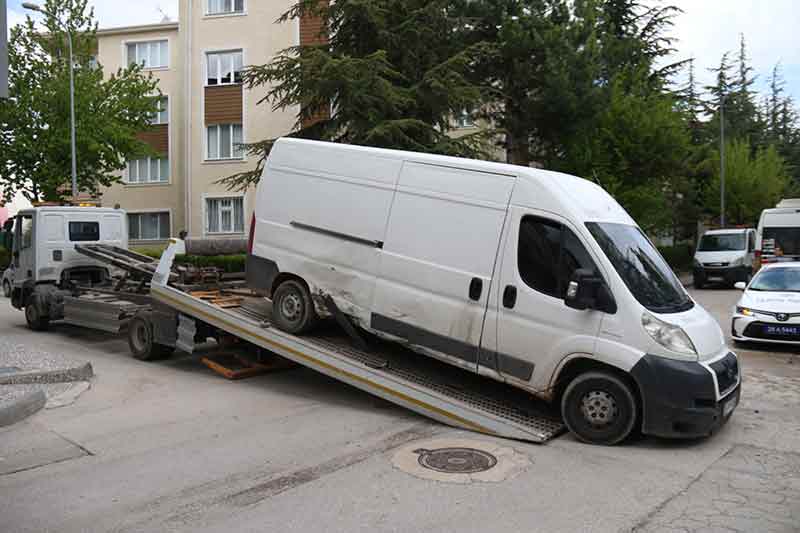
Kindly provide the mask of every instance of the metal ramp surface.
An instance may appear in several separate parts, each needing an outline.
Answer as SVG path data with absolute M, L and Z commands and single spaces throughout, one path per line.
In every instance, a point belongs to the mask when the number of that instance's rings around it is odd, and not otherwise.
M 271 326 L 267 309 L 256 301 L 249 301 L 237 309 L 222 309 L 173 287 L 154 284 L 150 289 L 154 299 L 184 314 L 209 324 L 288 359 L 448 425 L 497 436 L 532 442 L 543 443 L 563 432 L 565 427 L 559 415 L 542 402 L 519 390 L 413 352 L 397 344 L 370 338 L 369 350 L 356 349 L 336 326 L 324 326 L 313 336 L 296 337 Z

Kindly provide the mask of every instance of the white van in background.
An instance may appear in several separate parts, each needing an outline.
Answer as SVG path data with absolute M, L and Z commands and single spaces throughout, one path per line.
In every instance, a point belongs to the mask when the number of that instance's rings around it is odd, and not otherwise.
M 708 281 L 722 281 L 731 287 L 738 282 L 749 282 L 754 271 L 756 233 L 754 229 L 737 228 L 729 229 L 708 230 L 699 240 L 693 263 L 693 283 L 695 288 L 702 289 Z
M 328 315 L 327 298 L 356 324 L 372 333 L 464 369 L 505 382 L 560 405 L 567 426 L 584 441 L 609 444 L 624 440 L 639 422 L 644 433 L 666 436 L 706 436 L 726 421 L 738 403 L 740 379 L 737 357 L 727 348 L 717 321 L 691 298 L 654 246 L 621 206 L 599 186 L 577 177 L 531 168 L 439 156 L 282 138 L 273 146 L 258 187 L 247 268 L 248 286 L 273 299 L 272 321 L 283 330 L 300 335 L 312 328 L 318 317 Z
M 785 199 L 777 204 L 776 208 L 766 209 L 762 212 L 758 226 L 756 240 L 756 270 L 762 264 L 786 261 L 795 261 L 800 260 L 800 199 Z

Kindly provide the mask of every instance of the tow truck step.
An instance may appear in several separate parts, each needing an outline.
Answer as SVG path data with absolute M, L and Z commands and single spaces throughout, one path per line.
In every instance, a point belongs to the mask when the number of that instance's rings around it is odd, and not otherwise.
M 153 299 L 188 317 L 212 326 L 285 358 L 446 424 L 491 435 L 532 442 L 543 443 L 561 434 L 566 429 L 559 415 L 542 402 L 519 390 L 415 353 L 398 345 L 371 338 L 367 350 L 353 347 L 350 339 L 333 324 L 327 328 L 324 324 L 316 335 L 300 337 L 286 333 L 271 325 L 266 301 L 253 298 L 246 300 L 241 307 L 230 309 L 221 308 L 170 285 L 155 282 L 150 289 Z

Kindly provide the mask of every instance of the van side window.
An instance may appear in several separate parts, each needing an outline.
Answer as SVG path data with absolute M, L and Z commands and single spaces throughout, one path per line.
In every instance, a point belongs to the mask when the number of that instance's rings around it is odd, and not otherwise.
M 570 279 L 576 270 L 582 268 L 596 271 L 594 263 L 578 238 L 571 230 L 558 223 L 533 216 L 527 216 L 522 219 L 519 234 L 518 257 L 518 267 L 522 280 L 533 289 L 556 298 L 563 299 Z

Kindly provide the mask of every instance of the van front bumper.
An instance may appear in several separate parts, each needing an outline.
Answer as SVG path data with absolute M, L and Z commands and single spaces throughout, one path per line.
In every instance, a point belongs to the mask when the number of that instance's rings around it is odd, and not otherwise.
M 748 282 L 748 275 L 752 273 L 752 268 L 748 266 L 722 267 L 708 267 L 695 265 L 693 268 L 693 276 L 695 280 L 703 282 L 714 280 L 721 280 L 727 283 L 732 284 L 741 281 Z
M 697 362 L 679 361 L 647 354 L 631 369 L 631 374 L 638 384 L 642 397 L 643 408 L 642 432 L 649 435 L 671 438 L 697 438 L 711 435 L 726 423 L 738 405 L 741 385 L 741 379 L 737 357 L 734 353 L 726 351 L 722 356 L 707 362 Z

